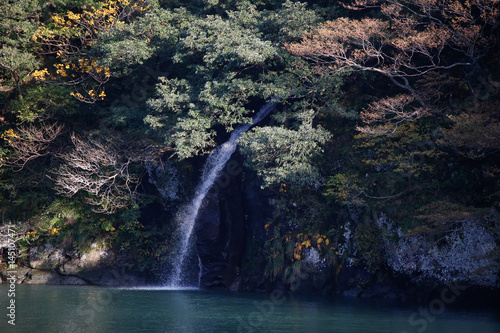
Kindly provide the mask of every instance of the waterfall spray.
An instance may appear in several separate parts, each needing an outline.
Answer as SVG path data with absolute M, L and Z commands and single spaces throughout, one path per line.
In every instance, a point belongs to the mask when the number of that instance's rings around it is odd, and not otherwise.
M 251 123 L 242 124 L 232 132 L 229 140 L 220 146 L 208 157 L 203 169 L 201 178 L 192 201 L 179 213 L 177 217 L 181 239 L 178 252 L 173 261 L 174 269 L 167 282 L 167 286 L 172 288 L 189 287 L 184 280 L 184 274 L 186 273 L 185 260 L 188 255 L 191 244 L 191 237 L 197 216 L 203 200 L 213 185 L 220 173 L 235 150 L 237 146 L 236 141 L 240 138 L 241 134 L 245 132 L 253 125 L 259 122 L 267 116 L 271 110 L 275 108 L 277 102 L 269 102 L 260 109 L 253 119 Z

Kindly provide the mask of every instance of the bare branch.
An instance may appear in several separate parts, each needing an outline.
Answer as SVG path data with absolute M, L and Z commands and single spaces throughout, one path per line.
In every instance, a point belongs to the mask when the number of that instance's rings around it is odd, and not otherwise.
M 352 9 L 371 9 L 378 8 L 384 19 L 366 18 L 357 19 L 341 18 L 323 23 L 316 29 L 305 35 L 301 43 L 285 44 L 285 48 L 294 54 L 316 63 L 322 70 L 326 69 L 332 71 L 345 70 L 371 72 L 377 73 L 389 78 L 395 85 L 405 90 L 423 107 L 440 95 L 439 87 L 435 85 L 432 89 L 420 89 L 419 84 L 420 79 L 433 73 L 441 73 L 457 67 L 475 65 L 495 43 L 495 30 L 499 24 L 500 8 L 500 0 L 461 1 L 427 0 L 423 1 L 403 0 L 355 0 L 345 7 Z M 385 112 L 380 109 L 372 115 L 387 115 L 392 122 L 392 126 L 385 124 L 385 128 L 373 128 L 371 132 L 383 134 L 395 129 L 401 121 L 416 119 L 426 114 L 420 109 L 415 109 L 409 114 L 402 115 L 400 111 L 396 112 L 385 105 Z M 363 131 L 368 133 L 370 124 Z M 425 96 L 428 92 L 433 96 Z M 381 107 L 386 101 L 381 101 Z M 400 108 L 401 104 L 394 107 Z
M 80 138 L 73 134 L 71 137 L 74 147 L 71 151 L 58 155 L 65 162 L 57 169 L 52 171 L 58 193 L 70 197 L 81 191 L 88 193 L 87 203 L 96 206 L 95 211 L 103 213 L 112 213 L 135 202 L 137 198 L 136 190 L 139 183 L 139 175 L 131 170 L 133 165 L 138 165 L 149 157 L 150 160 L 154 154 L 158 154 L 157 150 L 136 142 L 132 143 L 125 141 L 119 134 L 113 133 L 100 138 L 95 138 L 90 135 L 86 138 Z
M 1 164 L 19 169 L 15 171 L 21 171 L 28 162 L 42 156 L 45 156 L 51 153 L 49 148 L 51 144 L 63 131 L 63 126 L 56 123 L 50 125 L 46 124 L 41 124 L 37 126 L 33 124 L 20 126 L 15 130 L 9 130 L 3 133 L 2 136 L 13 151 L 13 152 L 9 158 L 3 161 Z
M 413 107 L 409 105 L 416 100 L 414 97 L 409 95 L 397 95 L 399 96 L 382 99 L 370 104 L 368 108 L 364 109 L 361 113 L 361 119 L 367 126 L 361 127 L 357 127 L 357 130 L 363 133 L 371 135 L 388 135 L 394 133 L 397 129 L 400 123 L 407 121 L 413 121 L 430 114 L 425 107 Z

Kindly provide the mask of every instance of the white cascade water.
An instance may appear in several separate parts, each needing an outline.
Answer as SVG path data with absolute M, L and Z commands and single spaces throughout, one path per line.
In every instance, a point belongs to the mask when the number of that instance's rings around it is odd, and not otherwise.
M 191 237 L 197 216 L 203 200 L 211 188 L 227 162 L 236 149 L 237 146 L 236 141 L 240 138 L 241 134 L 245 132 L 253 125 L 259 122 L 267 116 L 272 109 L 276 106 L 277 102 L 269 102 L 260 109 L 253 119 L 251 123 L 242 124 L 232 132 L 229 140 L 220 146 L 208 157 L 203 169 L 201 178 L 193 199 L 190 203 L 178 216 L 178 220 L 181 239 L 178 252 L 173 261 L 174 269 L 167 283 L 168 288 L 176 288 L 191 287 L 184 282 L 183 274 L 185 270 L 184 263 L 189 251 L 191 243 Z

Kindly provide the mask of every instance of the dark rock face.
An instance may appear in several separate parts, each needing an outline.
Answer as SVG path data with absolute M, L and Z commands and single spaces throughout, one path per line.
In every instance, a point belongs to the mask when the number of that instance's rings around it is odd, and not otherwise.
M 261 244 L 266 240 L 264 225 L 266 220 L 272 216 L 272 210 L 269 204 L 270 199 L 266 196 L 266 192 L 260 189 L 258 178 L 254 175 L 245 174 L 235 160 L 230 160 L 223 173 L 205 199 L 196 222 L 196 244 L 202 267 L 200 286 L 203 288 L 240 290 L 244 283 L 240 276 L 245 247 L 248 240 L 257 238 Z
M 242 205 L 243 201 L 239 184 L 240 174 L 232 176 L 228 173 L 227 171 L 223 173 L 205 199 L 196 222 L 196 244 L 202 268 L 200 284 L 201 288 L 220 289 L 228 289 L 232 284 L 235 289 L 233 282 L 239 272 L 239 268 L 245 236 L 244 227 L 244 214 Z
M 223 232 L 225 221 L 221 221 L 219 206 L 219 202 L 217 197 L 211 197 L 204 200 L 203 206 L 200 210 L 196 224 L 196 245 L 201 263 L 201 275 L 200 286 L 207 288 L 223 288 L 226 286 L 224 282 L 224 276 L 227 271 L 227 264 L 225 259 L 226 253 L 225 246 L 227 241 Z
M 358 257 L 348 257 L 343 268 L 339 271 L 321 264 L 321 258 L 315 263 L 308 264 L 305 259 L 302 276 L 293 282 L 281 280 L 270 281 L 264 274 L 265 261 L 252 255 L 260 252 L 268 238 L 264 226 L 273 216 L 274 200 L 268 193 L 260 188 L 259 178 L 254 174 L 246 170 L 231 177 L 226 177 L 216 183 L 216 187 L 206 199 L 198 217 L 196 229 L 196 243 L 202 267 L 200 287 L 210 289 L 223 289 L 235 291 L 253 291 L 268 292 L 275 290 L 312 294 L 340 294 L 346 296 L 367 298 L 405 299 L 409 298 L 428 299 L 434 289 L 444 286 L 436 278 L 426 282 L 417 280 L 420 272 L 406 274 L 393 267 L 394 257 L 400 253 L 395 251 L 393 247 L 387 247 L 387 268 L 376 275 L 367 269 Z M 347 244 L 339 244 L 340 249 L 349 247 L 347 243 L 355 241 L 349 236 L 354 233 L 350 223 L 346 223 L 343 229 Z M 428 269 L 432 273 L 438 270 Z M 399 268 L 404 264 L 401 260 Z M 476 234 L 469 232 L 469 236 Z M 350 246 L 356 247 L 354 242 Z

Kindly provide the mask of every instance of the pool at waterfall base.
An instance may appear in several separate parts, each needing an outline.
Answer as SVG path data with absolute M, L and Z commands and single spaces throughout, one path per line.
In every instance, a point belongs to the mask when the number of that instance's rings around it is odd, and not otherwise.
M 0 302 L 4 311 L 0 332 L 144 332 L 219 332 L 396 332 L 400 333 L 409 332 L 467 332 L 500 333 L 500 313 L 497 308 L 466 308 L 453 304 L 437 307 L 434 302 L 425 303 L 353 298 L 338 296 L 303 296 L 286 294 L 278 290 L 268 293 L 249 293 L 199 290 L 195 288 L 179 289 L 169 289 L 162 287 L 115 288 L 80 286 L 16 285 L 16 326 L 9 325 L 7 321 L 8 285 L 0 285 Z

